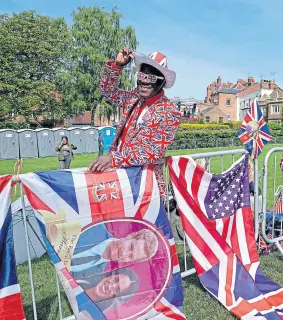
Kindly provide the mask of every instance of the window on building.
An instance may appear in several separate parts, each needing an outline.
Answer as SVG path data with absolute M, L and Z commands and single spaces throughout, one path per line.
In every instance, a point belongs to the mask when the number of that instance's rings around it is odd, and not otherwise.
M 280 112 L 280 106 L 278 105 L 273 105 L 272 108 L 272 114 L 279 114 Z
M 219 123 L 223 123 L 223 117 L 219 117 Z
M 267 108 L 266 107 L 262 107 L 260 108 L 264 117 L 268 116 L 267 115 Z
M 231 99 L 226 99 L 226 106 L 230 107 L 231 105 Z
M 211 117 L 207 116 L 205 118 L 206 123 L 210 123 L 210 118 Z
M 231 116 L 230 113 L 226 113 L 227 119 L 229 121 Z

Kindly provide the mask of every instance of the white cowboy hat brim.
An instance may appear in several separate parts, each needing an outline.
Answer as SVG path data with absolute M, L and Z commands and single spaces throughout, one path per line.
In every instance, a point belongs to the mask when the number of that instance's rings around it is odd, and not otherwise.
M 136 53 L 134 53 L 135 59 L 134 59 L 137 70 L 141 70 L 140 69 L 141 64 L 147 64 L 152 66 L 159 70 L 164 76 L 166 81 L 164 88 L 170 88 L 174 85 L 176 77 L 176 73 L 175 72 L 164 67 L 163 67 L 152 59 L 145 55 L 138 53 L 134 52 Z

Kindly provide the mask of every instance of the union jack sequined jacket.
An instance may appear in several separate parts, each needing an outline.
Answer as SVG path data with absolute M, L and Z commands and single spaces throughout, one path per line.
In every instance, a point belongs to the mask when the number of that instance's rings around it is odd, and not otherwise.
M 143 101 L 142 105 L 146 107 L 141 120 L 137 114 L 130 123 L 127 123 L 130 114 L 142 99 L 137 89 L 131 91 L 123 90 L 118 90 L 117 85 L 122 69 L 112 61 L 106 63 L 100 84 L 100 92 L 110 104 L 116 105 L 123 108 L 123 115 L 118 128 L 117 133 L 109 152 L 111 153 L 113 161 L 112 163 L 113 167 L 121 167 L 138 166 L 151 163 L 155 163 L 164 156 L 168 147 L 173 141 L 179 125 L 181 114 L 165 95 L 162 93 L 157 100 L 153 97 Z M 163 178 L 162 165 L 155 165 L 155 172 L 160 192 L 163 199 L 165 199 L 165 184 Z M 120 148 L 117 147 L 125 126 L 127 126 L 127 134 Z

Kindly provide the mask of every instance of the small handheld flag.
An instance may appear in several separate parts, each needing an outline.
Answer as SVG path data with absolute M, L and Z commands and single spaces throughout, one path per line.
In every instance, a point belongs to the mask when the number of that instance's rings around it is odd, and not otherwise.
M 238 136 L 239 138 L 245 146 L 245 148 L 250 154 L 253 159 L 257 158 L 261 153 L 265 144 L 272 140 L 272 137 L 269 130 L 262 113 L 259 107 L 256 98 L 253 102 L 251 107 L 245 117 L 238 132 Z

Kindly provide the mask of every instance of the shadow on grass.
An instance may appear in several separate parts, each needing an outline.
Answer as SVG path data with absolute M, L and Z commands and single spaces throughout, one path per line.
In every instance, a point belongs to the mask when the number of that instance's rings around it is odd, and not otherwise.
M 55 316 L 54 320 L 59 318 L 59 313 L 57 296 L 55 293 L 53 296 L 49 296 L 48 298 L 37 300 L 36 304 L 37 314 L 37 319 L 40 320 L 47 320 L 46 316 L 52 314 Z M 33 314 L 33 309 L 32 302 L 28 303 L 25 303 L 24 307 L 25 311 L 26 319 L 30 319 L 28 320 L 34 319 Z M 56 305 L 56 310 L 54 310 L 54 305 Z

